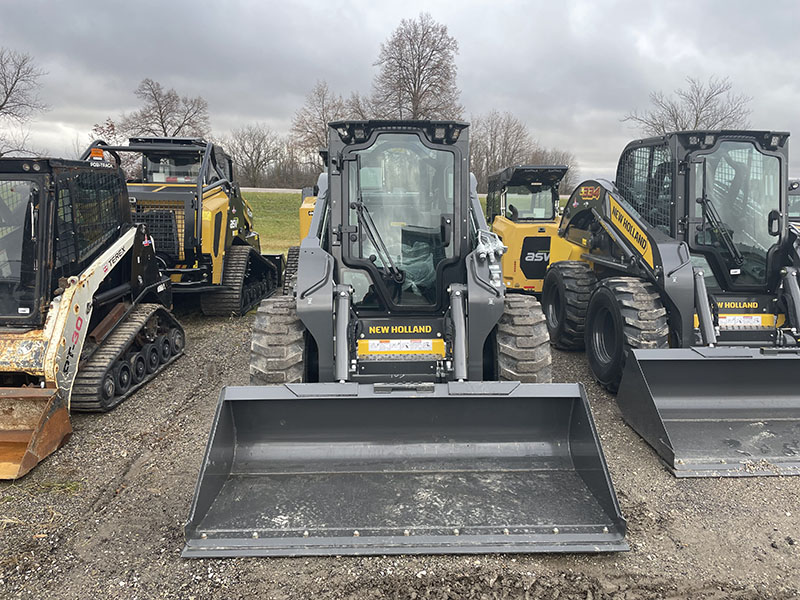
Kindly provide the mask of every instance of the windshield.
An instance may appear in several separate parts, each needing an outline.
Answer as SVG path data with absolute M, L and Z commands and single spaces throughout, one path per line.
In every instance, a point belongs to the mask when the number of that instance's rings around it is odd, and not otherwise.
M 170 156 L 160 155 L 146 155 L 144 161 L 144 183 L 196 183 L 202 164 L 202 155 L 197 154 Z
M 713 153 L 700 156 L 703 160 L 695 164 L 695 194 L 702 212 L 702 221 L 695 238 L 696 245 L 714 249 L 723 257 L 727 271 L 736 285 L 763 285 L 766 281 L 766 268 L 767 252 L 777 240 L 768 230 L 768 216 L 771 210 L 779 210 L 780 192 L 780 169 L 778 157 L 763 154 L 750 142 L 723 141 Z
M 379 135 L 371 147 L 354 152 L 359 160 L 350 162 L 349 179 L 350 223 L 357 226 L 358 233 L 351 238 L 350 255 L 355 258 L 369 260 L 383 273 L 394 304 L 436 304 L 436 269 L 440 262 L 453 256 L 454 248 L 452 241 L 454 210 L 454 154 L 448 150 L 428 148 L 415 134 L 384 133 Z M 346 282 L 354 286 L 356 304 L 370 305 L 374 303 L 374 290 L 364 276 Z
M 551 219 L 554 215 L 555 199 L 551 186 L 530 184 L 532 186 L 509 186 L 506 191 L 507 217 L 514 221 L 528 219 Z
M 39 191 L 38 183 L 30 180 L 15 179 L 13 180 L 0 180 L 0 313 L 4 316 L 16 316 L 29 315 L 34 308 L 35 284 L 33 267 L 32 228 L 32 209 L 37 200 Z

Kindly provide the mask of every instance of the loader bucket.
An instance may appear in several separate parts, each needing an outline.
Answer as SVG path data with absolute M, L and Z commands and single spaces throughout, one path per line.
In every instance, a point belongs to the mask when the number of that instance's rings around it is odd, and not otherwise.
M 16 479 L 24 475 L 46 457 L 63 445 L 72 433 L 68 412 L 57 390 L 52 388 L 0 388 L 0 479 Z
M 723 477 L 800 474 L 800 392 L 797 387 L 800 370 L 800 351 L 789 352 L 745 347 L 696 348 L 653 350 L 636 350 L 628 357 L 617 397 L 624 419 L 642 438 L 656 450 L 676 477 Z
M 597 552 L 627 550 L 625 520 L 621 516 L 583 388 L 578 384 L 523 384 L 512 382 L 425 384 L 406 388 L 356 383 L 288 384 L 283 386 L 233 387 L 223 389 L 185 531 L 184 557 L 488 553 L 493 552 Z

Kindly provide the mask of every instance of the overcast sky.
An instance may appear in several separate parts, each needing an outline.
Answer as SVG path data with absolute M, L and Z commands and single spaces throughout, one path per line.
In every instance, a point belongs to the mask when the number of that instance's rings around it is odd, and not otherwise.
M 260 121 L 286 134 L 293 115 L 317 80 L 325 80 L 337 93 L 369 92 L 379 47 L 401 20 L 428 10 L 459 41 L 458 80 L 467 116 L 493 109 L 510 111 L 526 122 L 540 143 L 570 150 L 577 156 L 583 176 L 612 176 L 618 155 L 627 142 L 641 135 L 620 119 L 633 108 L 646 108 L 650 90 L 671 91 L 683 85 L 686 77 L 729 76 L 737 91 L 752 96 L 751 128 L 800 131 L 800 78 L 795 71 L 800 41 L 797 32 L 800 2 L 705 1 L 556 2 L 382 1 L 150 1 L 118 2 L 3 0 L 0 22 L 0 45 L 33 55 L 44 71 L 42 98 L 52 107 L 32 125 L 31 143 L 54 154 L 72 154 L 77 138 L 83 146 L 93 124 L 138 107 L 133 91 L 145 76 L 186 95 L 202 95 L 209 103 L 212 128 L 217 136 L 247 122 Z M 799 151 L 790 171 L 800 176 Z

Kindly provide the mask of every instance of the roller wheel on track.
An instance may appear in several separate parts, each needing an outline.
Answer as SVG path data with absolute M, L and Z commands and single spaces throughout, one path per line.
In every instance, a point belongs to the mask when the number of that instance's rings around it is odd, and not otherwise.
M 184 334 L 180 329 L 176 328 L 172 328 L 168 334 L 168 338 L 170 343 L 172 355 L 178 355 L 183 351 L 185 343 Z
M 284 272 L 283 291 L 283 295 L 290 295 L 293 293 L 298 265 L 299 260 L 300 248 L 299 246 L 293 246 L 288 249 L 287 254 L 286 264 Z
M 577 261 L 564 261 L 556 263 L 549 268 L 544 280 L 542 296 L 542 306 L 546 321 L 551 344 L 557 348 L 567 350 L 580 350 L 584 348 L 586 315 L 590 296 L 597 282 L 596 275 L 588 263 Z
M 160 361 L 161 364 L 166 364 L 171 357 L 171 345 L 169 339 L 167 335 L 161 335 L 156 338 L 155 344 L 158 349 Z
M 137 352 L 131 359 L 132 380 L 134 386 L 142 382 L 147 377 L 147 365 L 145 357 L 142 352 Z
M 114 369 L 115 379 L 115 395 L 124 395 L 130 388 L 132 384 L 132 374 L 130 364 L 125 361 L 118 361 Z
M 250 371 L 250 382 L 254 385 L 292 383 L 302 382 L 304 369 L 304 326 L 297 316 L 295 298 L 288 296 L 277 296 L 262 301 L 255 318 L 251 346 Z
M 224 289 L 202 294 L 200 298 L 201 310 L 205 316 L 242 316 L 250 310 L 263 298 L 273 291 L 277 282 L 277 273 L 271 274 L 266 272 L 262 273 L 263 277 L 257 277 L 254 262 L 262 260 L 255 249 L 247 245 L 236 245 L 230 247 L 226 252 L 221 283 Z
M 585 342 L 588 362 L 595 379 L 604 387 L 613 393 L 617 391 L 627 356 L 632 349 L 658 349 L 668 347 L 668 323 L 667 314 L 657 289 L 651 284 L 640 279 L 631 277 L 615 277 L 601 280 L 590 297 L 586 319 Z
M 515 294 L 505 296 L 504 313 L 498 324 L 496 337 L 497 341 L 498 375 L 500 380 L 540 383 L 548 383 L 552 381 L 551 364 L 552 360 L 548 333 L 541 307 L 534 296 Z

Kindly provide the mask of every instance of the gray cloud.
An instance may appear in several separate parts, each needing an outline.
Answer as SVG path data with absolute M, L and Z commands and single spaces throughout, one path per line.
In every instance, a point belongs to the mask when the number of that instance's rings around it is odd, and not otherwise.
M 1 45 L 31 53 L 46 71 L 42 96 L 53 107 L 32 126 L 32 141 L 54 153 L 71 152 L 76 136 L 83 142 L 93 123 L 137 107 L 132 91 L 145 76 L 188 95 L 203 95 L 209 103 L 214 131 L 221 134 L 248 121 L 264 121 L 278 131 L 287 132 L 291 117 L 315 82 L 324 78 L 337 93 L 368 92 L 379 47 L 400 20 L 428 9 L 460 41 L 459 82 L 468 116 L 495 108 L 512 112 L 527 122 L 541 143 L 574 151 L 586 176 L 612 176 L 618 153 L 638 133 L 619 120 L 631 109 L 645 107 L 650 90 L 670 91 L 682 85 L 686 76 L 729 76 L 738 90 L 752 97 L 752 127 L 800 131 L 794 106 L 800 86 L 791 69 L 799 46 L 793 30 L 800 8 L 794 1 L 757 4 L 740 0 L 660 3 L 626 2 L 417 2 L 392 3 L 359 1 L 248 2 L 144 1 L 125 3 L 29 1 L 4 4 L 0 30 Z M 800 174 L 800 160 L 792 161 L 793 172 Z

